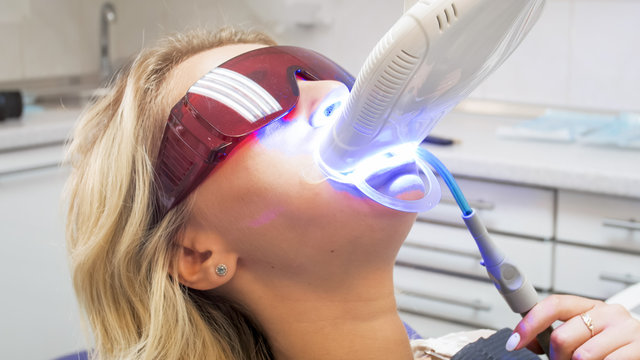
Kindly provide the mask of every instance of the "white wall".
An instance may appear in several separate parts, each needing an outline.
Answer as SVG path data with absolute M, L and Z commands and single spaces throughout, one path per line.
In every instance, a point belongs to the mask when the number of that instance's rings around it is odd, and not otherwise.
M 547 0 L 542 16 L 529 35 L 509 59 L 472 94 L 473 98 L 498 100 L 564 107 L 621 111 L 640 111 L 640 69 L 637 65 L 640 55 L 640 0 Z M 287 42 L 318 49 L 336 60 L 355 73 L 376 41 L 401 14 L 403 1 L 329 0 L 324 3 L 334 7 L 332 27 L 284 32 L 279 36 Z M 244 0 L 251 4 L 259 0 Z
M 542 16 L 527 38 L 508 60 L 472 94 L 473 98 L 510 101 L 552 106 L 621 111 L 640 111 L 640 68 L 636 64 L 640 58 L 640 0 L 548 0 Z M 330 57 L 355 74 L 376 42 L 402 13 L 404 1 L 368 0 L 298 0 L 190 1 L 165 0 L 160 7 L 152 6 L 153 0 L 137 1 L 115 0 L 122 16 L 114 27 L 117 56 L 127 56 L 162 34 L 195 25 L 214 27 L 224 24 L 238 24 L 266 30 L 281 43 L 309 47 Z M 315 26 L 299 26 L 314 21 L 320 22 Z
M 302 46 L 314 49 L 332 58 L 355 74 L 360 67 L 366 56 L 377 41 L 402 13 L 403 1 L 324 0 L 319 2 L 315 0 L 181 0 L 165 0 L 161 1 L 147 0 L 113 0 L 118 13 L 118 23 L 114 25 L 113 34 L 114 58 L 125 58 L 138 51 L 144 45 L 152 44 L 156 39 L 164 34 L 195 27 L 203 27 L 213 29 L 225 25 L 234 25 L 265 31 L 281 44 Z M 303 4 L 319 3 L 324 23 L 314 27 L 297 26 L 304 22 L 308 15 L 300 15 L 295 11 L 316 10 Z M 296 4 L 302 4 L 299 8 Z
M 243 1 L 233 0 L 164 0 L 160 1 L 150 0 L 112 0 L 116 9 L 118 18 L 117 23 L 113 24 L 112 40 L 115 60 L 126 58 L 136 53 L 145 45 L 153 44 L 157 38 L 165 34 L 196 27 L 215 29 L 224 25 L 241 25 L 247 27 L 261 28 L 255 16 Z
M 276 11 L 272 9 L 272 2 L 257 0 L 244 0 L 256 14 L 258 18 L 270 32 L 281 44 L 301 46 L 313 49 L 327 56 L 340 64 L 356 76 L 366 57 L 377 42 L 403 13 L 403 0 L 325 0 L 321 1 L 309 0 L 281 0 L 276 2 L 284 4 L 303 4 L 288 10 Z M 296 11 L 301 13 L 305 8 L 304 3 L 317 3 L 316 7 L 307 6 L 308 11 L 319 14 L 315 19 L 321 23 L 313 27 L 295 25 L 304 22 L 310 17 L 315 15 L 296 15 Z M 268 19 L 281 12 L 285 14 L 277 17 L 277 21 Z
M 640 110 L 640 68 L 637 64 L 640 57 L 640 0 L 548 0 L 543 15 L 519 49 L 474 93 L 473 97 L 551 105 L 612 110 Z
M 100 7 L 106 0 L 0 0 L 0 48 L 2 52 L 0 59 L 0 82 L 27 80 L 96 73 L 99 67 Z M 110 26 L 112 57 L 116 62 L 120 62 L 139 51 L 143 46 L 151 44 L 162 34 L 182 30 L 189 27 L 200 26 L 214 29 L 224 24 L 237 24 L 250 25 L 256 23 L 255 18 L 242 1 L 226 0 L 184 0 L 110 0 L 116 7 L 117 20 Z
M 508 61 L 474 93 L 472 97 L 547 105 L 614 110 L 640 110 L 640 69 L 635 65 L 640 57 L 640 0 L 547 0 L 547 5 L 539 22 L 530 35 Z M 112 29 L 113 58 L 121 60 L 128 57 L 163 34 L 195 26 L 214 28 L 227 24 L 237 24 L 266 30 L 282 43 L 306 46 L 324 53 L 355 73 L 374 44 L 402 13 L 403 0 L 184 0 L 112 0 L 116 7 L 118 18 Z M 0 0 L 4 12 L 0 17 L 0 48 L 4 50 L 0 63 L 0 81 L 27 79 L 96 72 L 98 67 L 99 10 L 103 0 Z M 295 25 L 317 20 L 322 23 L 314 27 Z
M 97 70 L 98 56 L 97 36 L 88 31 L 95 26 L 97 35 L 97 24 L 93 24 L 94 18 L 89 14 L 96 13 L 95 20 L 98 19 L 96 6 L 92 1 L 72 0 L 0 0 L 0 10 L 4 14 L 0 16 L 0 48 L 2 52 L 0 59 L 0 80 L 14 80 L 50 77 L 89 72 Z

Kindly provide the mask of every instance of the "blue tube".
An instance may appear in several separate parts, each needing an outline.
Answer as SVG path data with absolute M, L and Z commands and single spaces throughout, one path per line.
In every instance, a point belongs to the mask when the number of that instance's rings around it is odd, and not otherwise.
M 431 153 L 425 149 L 419 146 L 417 149 L 417 154 L 421 159 L 429 164 L 442 178 L 450 190 L 456 202 L 462 211 L 463 215 L 467 216 L 471 214 L 472 210 L 458 185 L 452 175 L 441 161 Z

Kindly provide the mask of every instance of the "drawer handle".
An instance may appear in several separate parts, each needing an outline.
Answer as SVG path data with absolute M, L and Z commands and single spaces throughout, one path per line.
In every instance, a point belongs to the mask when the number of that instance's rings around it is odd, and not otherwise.
M 479 200 L 473 201 L 469 201 L 470 208 L 471 207 L 475 209 L 478 210 L 490 211 L 495 209 L 495 205 L 494 203 L 483 200 Z M 442 200 L 441 198 L 441 203 L 445 203 L 445 204 L 458 206 L 454 199 L 447 198 L 443 198 Z
M 457 250 L 435 246 L 412 242 L 411 240 L 406 240 L 403 246 L 406 247 L 410 247 L 446 253 L 471 258 L 478 261 L 482 260 L 481 254 L 470 251 Z
M 444 303 L 456 305 L 469 308 L 479 311 L 491 311 L 491 305 L 486 303 L 479 299 L 468 301 L 461 300 L 456 298 L 452 298 L 440 295 L 431 294 L 407 289 L 397 288 L 398 292 L 402 294 L 423 299 L 435 301 Z M 413 309 L 402 308 L 401 310 L 416 311 Z
M 632 285 L 640 282 L 640 276 L 636 276 L 631 274 L 619 274 L 605 273 L 601 273 L 599 277 L 601 280 L 615 282 L 622 283 L 626 285 Z
M 602 224 L 602 226 L 609 227 L 619 228 L 629 230 L 636 230 L 640 231 L 640 222 L 633 220 L 606 219 L 603 219 Z

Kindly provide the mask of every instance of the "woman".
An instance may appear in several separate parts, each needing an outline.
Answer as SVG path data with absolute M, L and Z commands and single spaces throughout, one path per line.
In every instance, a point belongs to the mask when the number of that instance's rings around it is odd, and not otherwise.
M 192 110 L 198 99 L 184 97 L 192 85 L 230 59 L 276 45 L 268 36 L 226 28 L 216 33 L 193 32 L 164 40 L 155 48 L 144 51 L 116 81 L 110 94 L 94 103 L 80 118 L 68 155 L 74 167 L 69 183 L 68 241 L 74 285 L 95 339 L 95 354 L 101 359 L 411 359 L 412 353 L 405 329 L 396 311 L 392 275 L 395 255 L 414 221 L 415 214 L 394 211 L 329 182 L 308 181 L 313 162 L 310 151 L 316 129 L 310 119 L 326 95 L 344 88 L 350 80 L 334 70 L 335 80 L 327 80 L 324 67 L 298 73 L 296 82 L 300 90 L 296 106 L 281 119 L 264 125 L 240 142 L 211 130 L 197 144 L 208 142 L 214 165 L 195 160 L 195 173 L 174 173 L 185 153 L 198 151 L 184 131 L 190 126 L 204 126 L 202 120 L 224 128 L 216 111 L 196 121 Z M 640 359 L 640 324 L 619 308 L 583 298 L 554 296 L 540 303 L 518 326 L 511 345 L 521 348 L 533 341 L 536 333 L 556 320 L 567 320 L 551 337 L 557 359 L 596 358 Z M 579 316 L 586 312 L 593 318 L 594 337 Z M 272 68 L 285 64 L 288 54 L 277 53 Z M 410 198 L 420 192 L 409 188 L 399 196 Z M 248 129 L 263 120 L 247 121 Z M 176 150 L 182 156 L 172 157 L 170 151 Z M 287 97 L 274 94 L 278 101 Z M 228 141 L 217 147 L 215 141 Z

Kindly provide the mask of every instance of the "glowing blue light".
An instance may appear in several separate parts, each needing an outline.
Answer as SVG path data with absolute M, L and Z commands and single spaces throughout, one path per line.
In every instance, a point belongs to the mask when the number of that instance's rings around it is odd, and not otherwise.
M 360 161 L 353 171 L 345 173 L 338 172 L 330 168 L 323 163 L 321 157 L 316 152 L 316 160 L 318 164 L 328 177 L 335 181 L 352 184 L 369 198 L 385 206 L 398 210 L 410 212 L 419 212 L 428 210 L 439 202 L 441 193 L 439 184 L 434 175 L 424 162 L 416 158 L 416 144 L 405 144 L 384 150 Z M 422 180 L 423 197 L 416 200 L 399 199 L 398 195 L 406 191 L 415 189 L 416 179 Z M 379 186 L 375 184 L 381 177 L 383 186 Z M 394 183 L 384 183 L 389 180 Z
M 330 117 L 335 108 L 340 106 L 341 104 L 341 102 L 339 101 L 330 105 L 324 109 L 324 114 L 326 117 Z
M 417 156 L 430 165 L 436 170 L 450 190 L 456 202 L 464 215 L 466 216 L 472 214 L 472 209 L 468 203 L 457 183 L 452 175 L 440 160 L 424 148 L 418 147 L 417 150 Z

